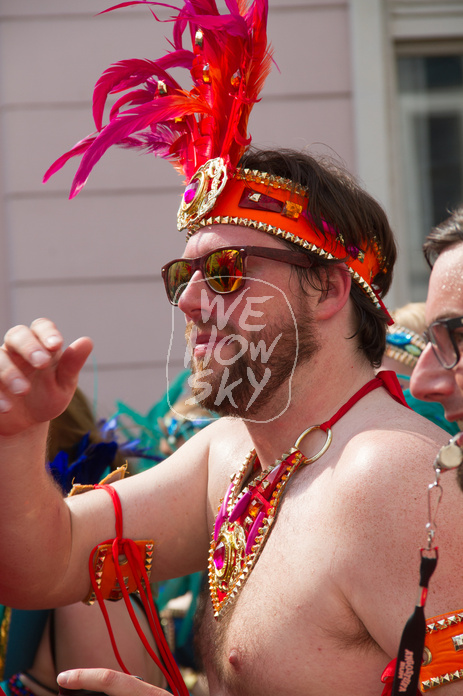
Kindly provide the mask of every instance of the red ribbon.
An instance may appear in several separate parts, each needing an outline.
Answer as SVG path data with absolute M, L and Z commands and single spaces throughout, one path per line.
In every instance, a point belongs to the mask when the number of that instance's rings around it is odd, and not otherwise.
M 122 508 L 118 494 L 112 486 L 106 485 L 97 485 L 93 487 L 105 490 L 111 495 L 115 511 L 115 517 L 116 537 L 103 543 L 112 545 L 112 552 L 117 578 L 125 603 L 133 624 L 145 648 L 150 656 L 157 665 L 165 677 L 174 696 L 189 696 L 188 690 L 166 640 L 158 616 L 154 603 L 148 576 L 139 549 L 133 540 L 122 537 Z M 125 556 L 136 580 L 137 588 L 153 635 L 161 657 L 161 661 L 148 642 L 141 627 L 130 600 L 130 596 L 125 586 L 119 561 L 119 555 Z M 91 551 L 89 562 L 89 569 L 92 586 L 106 624 L 115 656 L 121 668 L 126 674 L 130 674 L 123 662 L 117 647 L 106 606 L 95 576 L 93 559 L 99 545 Z

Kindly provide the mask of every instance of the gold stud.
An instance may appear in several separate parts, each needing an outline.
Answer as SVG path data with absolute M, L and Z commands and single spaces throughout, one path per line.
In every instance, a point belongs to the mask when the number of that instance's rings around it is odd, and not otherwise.
M 202 49 L 203 47 L 204 35 L 203 31 L 199 28 L 198 28 L 195 34 L 194 42 L 196 46 L 197 46 Z
M 207 64 L 203 66 L 202 75 L 203 82 L 207 84 L 211 82 L 210 72 L 210 68 L 209 64 Z
M 163 80 L 159 80 L 157 84 L 157 87 L 159 95 L 166 95 L 168 90 L 167 91 L 167 86 L 165 82 Z

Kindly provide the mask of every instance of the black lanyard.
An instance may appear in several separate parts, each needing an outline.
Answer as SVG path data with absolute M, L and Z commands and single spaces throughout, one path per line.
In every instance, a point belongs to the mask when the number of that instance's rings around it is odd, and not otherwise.
M 429 550 L 421 549 L 420 579 L 418 600 L 413 613 L 408 620 L 403 631 L 398 652 L 397 660 L 391 696 L 417 696 L 418 688 L 419 676 L 423 657 L 426 623 L 424 613 L 424 608 L 426 601 L 429 581 L 436 567 L 438 558 L 438 552 L 435 548 Z M 427 553 L 433 553 L 435 557 L 424 555 Z

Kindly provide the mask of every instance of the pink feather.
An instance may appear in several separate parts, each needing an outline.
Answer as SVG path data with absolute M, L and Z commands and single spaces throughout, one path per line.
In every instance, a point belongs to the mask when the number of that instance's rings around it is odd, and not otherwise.
M 259 99 L 260 92 L 271 67 L 272 53 L 268 45 L 266 31 L 268 0 L 224 0 L 229 14 L 219 14 L 215 0 L 185 0 L 181 8 L 148 0 L 131 0 L 104 11 L 137 5 L 147 5 L 157 21 L 174 22 L 172 50 L 156 61 L 131 59 L 112 64 L 102 75 L 94 88 L 93 112 L 97 133 L 87 137 L 58 159 L 47 171 L 44 182 L 73 156 L 83 155 L 72 185 L 70 197 L 74 197 L 84 186 L 92 169 L 109 147 L 116 145 L 128 148 L 140 148 L 169 160 L 189 180 L 199 166 L 212 157 L 221 156 L 234 167 L 250 142 L 247 126 L 252 107 Z M 185 90 L 168 72 L 173 68 L 186 68 L 193 85 Z M 166 7 L 175 11 L 176 15 L 168 20 L 158 20 L 150 6 Z M 102 125 L 108 95 L 124 92 L 110 110 L 108 124 Z M 187 28 L 191 45 L 190 50 L 182 46 Z M 202 39 L 196 39 L 198 30 L 202 33 Z
M 80 141 L 69 151 L 57 159 L 49 168 L 46 172 L 43 178 L 43 183 L 46 183 L 50 177 L 62 168 L 69 159 L 80 154 L 84 153 L 96 138 L 98 134 L 94 134 L 90 135 Z

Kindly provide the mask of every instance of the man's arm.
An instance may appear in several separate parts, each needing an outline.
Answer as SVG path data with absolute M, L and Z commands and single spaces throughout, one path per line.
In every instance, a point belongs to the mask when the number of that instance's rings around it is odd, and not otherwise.
M 97 490 L 64 500 L 45 468 L 45 449 L 48 421 L 65 409 L 75 389 L 79 372 L 91 349 L 91 340 L 82 338 L 63 351 L 61 336 L 51 322 L 41 319 L 30 328 L 20 327 L 9 332 L 0 351 L 0 397 L 4 403 L 0 416 L 0 461 L 3 467 L 0 491 L 0 521 L 3 532 L 0 539 L 0 555 L 2 566 L 0 577 L 0 601 L 7 605 L 27 608 L 64 605 L 83 599 L 89 591 L 88 562 L 89 554 L 96 545 L 115 536 L 115 515 L 111 498 L 105 490 Z M 115 484 L 122 504 L 124 537 L 153 539 L 155 543 L 153 577 L 164 578 L 188 573 L 206 567 L 209 536 L 206 514 L 209 436 L 204 429 L 167 460 L 146 472 Z M 24 388 L 14 393 L 13 385 L 18 378 L 25 381 Z M 42 364 L 34 365 L 33 354 L 46 354 Z M 47 348 L 48 339 L 54 336 L 54 345 Z

